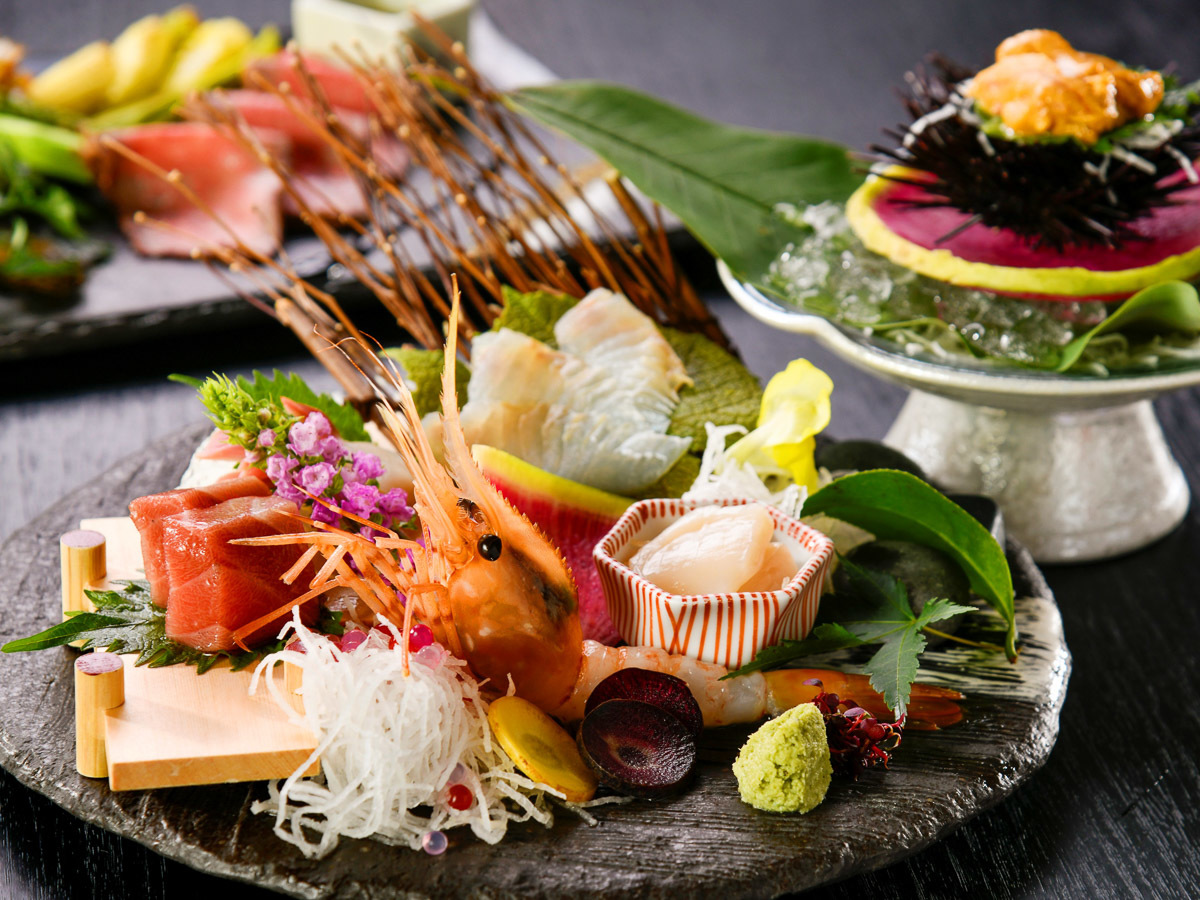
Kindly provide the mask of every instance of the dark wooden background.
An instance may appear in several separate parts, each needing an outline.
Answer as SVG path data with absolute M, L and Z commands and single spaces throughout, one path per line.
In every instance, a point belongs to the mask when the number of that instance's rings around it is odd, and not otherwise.
M 1151 548 L 1110 563 L 1048 569 L 1076 661 L 1058 746 L 1044 770 L 1006 802 L 907 862 L 809 895 L 823 898 L 1060 897 L 1185 897 L 1200 894 L 1200 707 L 1196 649 L 1200 636 L 1200 518 L 1194 510 L 1181 528 Z M 1182 76 L 1200 75 L 1200 5 L 1190 2 L 903 2 L 635 2 L 631 0 L 484 0 L 501 29 L 564 77 L 604 77 L 629 83 L 730 122 L 821 134 L 862 147 L 897 116 L 891 90 L 907 65 L 931 48 L 980 65 L 999 39 L 1035 24 L 1061 28 L 1083 47 L 1158 66 L 1175 60 Z M 240 371 L 277 364 L 323 380 L 287 334 L 267 321 L 234 334 L 199 333 L 127 349 L 0 368 L 0 536 L 6 538 L 48 505 L 146 443 L 201 417 L 188 389 L 164 381 L 168 372 Z M 260 891 L 193 872 L 131 842 L 82 824 L 0 772 L 0 898 L 137 897 L 259 897 Z M 750 320 L 726 298 L 699 255 L 693 275 L 757 373 L 766 377 L 800 354 L 827 368 L 837 384 L 831 433 L 840 437 L 881 437 L 903 400 L 903 392 L 851 370 L 808 341 L 770 331 Z M 162 8 L 166 0 L 108 0 L 104 2 L 0 0 L 0 31 L 26 41 L 39 55 L 52 55 L 99 36 L 111 37 L 134 16 Z M 1158 401 L 1158 414 L 1195 491 L 1200 487 L 1200 392 L 1187 390 Z M 206 14 L 235 13 L 253 21 L 286 21 L 287 5 L 279 0 L 194 0 Z M 4 597 L 0 605 L 23 603 L 31 598 Z

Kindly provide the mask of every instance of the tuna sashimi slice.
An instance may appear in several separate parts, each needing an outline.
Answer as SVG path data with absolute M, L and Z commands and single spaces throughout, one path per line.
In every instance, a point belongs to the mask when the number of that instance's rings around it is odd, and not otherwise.
M 260 498 L 271 494 L 271 486 L 259 477 L 247 475 L 219 482 L 208 487 L 178 489 L 134 499 L 130 504 L 130 515 L 141 537 L 143 563 L 153 602 L 160 606 L 167 606 L 169 583 L 163 547 L 163 534 L 162 523 L 165 518 L 187 510 L 210 508 L 233 498 L 254 496 Z
M 291 187 L 305 207 L 320 216 L 328 218 L 344 215 L 361 219 L 368 214 L 367 200 L 359 181 L 339 158 L 335 151 L 279 96 L 264 91 L 246 90 L 231 90 L 210 93 L 199 100 L 193 108 L 198 116 L 203 117 L 203 104 L 237 115 L 259 135 L 284 134 L 291 143 L 288 167 L 295 177 L 291 182 Z M 407 166 L 407 152 L 396 138 L 385 135 L 372 135 L 368 115 L 350 109 L 335 108 L 338 122 L 345 132 L 370 150 L 370 154 L 382 173 L 397 178 Z M 301 207 L 286 189 L 282 198 L 285 213 L 296 215 Z
M 170 581 L 166 619 L 166 636 L 204 652 L 234 649 L 233 633 L 242 626 L 285 605 L 308 590 L 308 579 L 302 575 L 291 585 L 284 584 L 279 577 L 297 562 L 304 549 L 294 546 L 262 547 L 231 544 L 236 539 L 294 532 L 300 527 L 287 513 L 297 511 L 295 506 L 282 498 L 239 497 L 206 509 L 187 510 L 163 519 L 163 549 Z M 264 626 L 245 639 L 249 647 L 273 639 L 291 613 L 284 610 L 276 622 Z M 319 603 L 313 599 L 301 608 L 302 619 L 309 624 L 315 622 Z
M 281 184 L 276 176 L 250 153 L 210 124 L 190 122 L 174 122 L 139 126 L 112 132 L 108 136 L 165 171 L 179 171 L 181 180 L 253 251 L 273 256 L 282 238 Z M 121 229 L 138 252 L 150 256 L 190 257 L 194 249 L 203 254 L 234 245 L 230 234 L 172 184 L 98 140 L 90 142 L 86 155 L 101 190 L 117 209 Z M 268 152 L 286 160 L 291 146 L 284 135 L 264 133 L 260 136 Z M 140 211 L 163 225 L 136 221 L 135 214 Z

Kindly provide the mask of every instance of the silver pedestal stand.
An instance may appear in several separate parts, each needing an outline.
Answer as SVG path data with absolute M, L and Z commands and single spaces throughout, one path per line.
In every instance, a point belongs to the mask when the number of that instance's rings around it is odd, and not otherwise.
M 736 280 L 722 262 L 718 264 L 721 278 L 737 303 L 758 319 L 782 330 L 811 335 L 844 359 L 862 369 L 913 389 L 884 441 L 917 461 L 933 479 L 950 490 L 989 495 L 1001 505 L 1008 530 L 1041 562 L 1087 561 L 1111 557 L 1141 548 L 1173 530 L 1186 514 L 1190 496 L 1184 475 L 1168 449 L 1150 401 L 1160 393 L 1200 383 L 1200 369 L 1159 374 L 1097 378 L 1015 371 L 994 372 L 923 361 L 883 349 L 840 329 L 826 319 L 791 308 Z

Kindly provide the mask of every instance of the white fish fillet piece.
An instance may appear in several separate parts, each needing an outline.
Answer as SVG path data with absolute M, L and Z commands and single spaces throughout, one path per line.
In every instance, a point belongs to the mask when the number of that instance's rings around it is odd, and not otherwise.
M 472 376 L 461 419 L 468 441 L 495 446 L 557 475 L 616 493 L 633 493 L 659 480 L 691 446 L 688 438 L 665 435 L 678 395 L 678 388 L 689 381 L 681 361 L 650 320 L 621 295 L 595 290 L 560 319 L 555 332 L 561 347 L 557 351 L 526 335 L 506 329 L 477 336 L 472 346 Z

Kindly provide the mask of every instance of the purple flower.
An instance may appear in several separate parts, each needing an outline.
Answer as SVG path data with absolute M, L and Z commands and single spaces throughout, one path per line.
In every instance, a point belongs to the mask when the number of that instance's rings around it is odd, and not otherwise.
M 379 457 L 372 453 L 364 451 L 356 451 L 352 453 L 354 481 L 363 482 L 381 478 L 385 472 Z
M 277 436 L 274 430 L 270 429 L 263 429 L 259 434 L 256 442 L 258 447 L 265 448 L 273 446 L 277 440 Z
M 319 503 L 314 503 L 311 518 L 316 521 L 323 522 L 329 524 L 335 524 L 339 521 L 341 517 L 338 512 L 334 511 Z
M 307 501 L 307 497 L 289 481 L 277 483 L 275 491 L 277 496 L 301 506 Z
M 318 438 L 324 438 L 329 437 L 332 433 L 332 429 L 328 419 L 323 413 L 316 411 L 312 411 L 306 417 L 305 422 L 314 425 Z
M 319 444 L 320 440 L 315 423 L 311 422 L 312 413 L 308 419 L 293 424 L 289 430 L 289 437 L 288 446 L 298 457 L 306 457 L 319 455 Z
M 300 470 L 298 480 L 303 488 L 314 495 L 322 495 L 332 483 L 335 475 L 335 469 L 328 462 L 321 462 L 306 467 Z
M 349 483 L 344 486 L 341 496 L 341 503 L 344 510 L 364 518 L 369 518 L 371 514 L 376 512 L 376 506 L 380 498 L 380 492 L 375 486 L 359 483 Z
M 262 456 L 260 451 L 243 450 L 243 458 L 242 462 L 246 464 L 252 464 L 261 460 Z
M 326 463 L 338 463 L 346 457 L 346 449 L 344 444 L 336 437 L 328 436 L 319 441 L 317 445 L 316 453 L 320 454 Z
M 406 520 L 412 517 L 414 510 L 407 503 L 407 493 L 401 488 L 395 488 L 380 496 L 377 503 L 378 509 L 393 519 Z
M 292 470 L 298 466 L 298 460 L 279 454 L 274 454 L 268 460 L 266 470 L 268 476 L 277 486 L 281 483 L 290 483 Z

